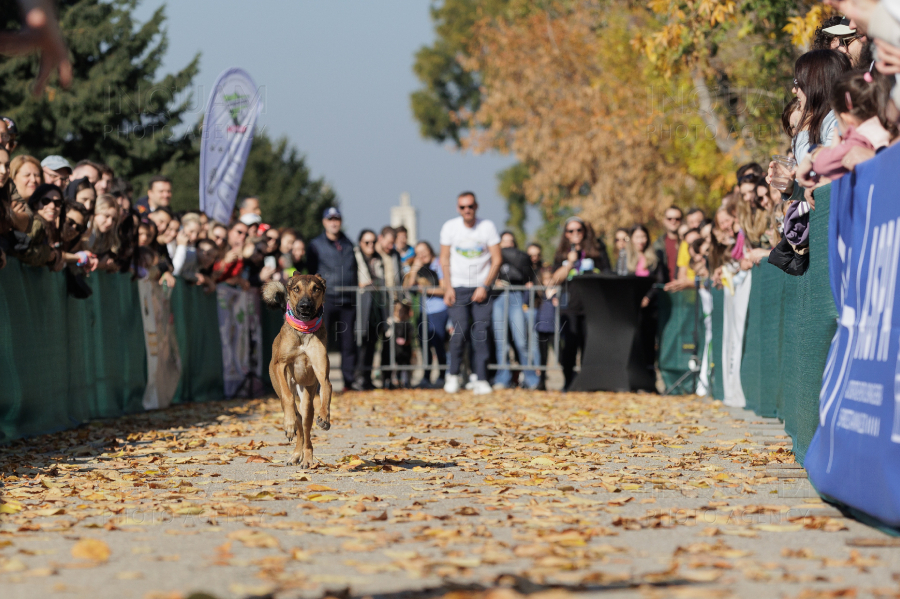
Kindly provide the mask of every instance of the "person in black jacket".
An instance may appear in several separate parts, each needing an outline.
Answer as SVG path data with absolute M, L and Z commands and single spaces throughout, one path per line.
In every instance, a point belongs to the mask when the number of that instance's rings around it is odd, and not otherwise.
M 539 360 L 536 344 L 529 334 L 533 327 L 526 325 L 526 314 L 524 307 L 528 305 L 528 292 L 520 290 L 512 291 L 504 288 L 511 286 L 521 286 L 538 283 L 529 255 L 518 249 L 514 235 L 509 231 L 503 231 L 500 242 L 502 261 L 498 278 L 495 284 L 495 297 L 492 303 L 492 315 L 497 363 L 501 367 L 508 364 L 509 345 L 511 341 L 515 348 L 521 365 L 539 365 Z M 511 370 L 499 368 L 494 378 L 494 389 L 504 389 L 509 387 L 513 379 Z M 524 386 L 529 389 L 535 389 L 539 382 L 539 373 L 535 370 L 525 370 L 524 375 Z
M 357 353 L 354 336 L 355 330 L 355 320 L 354 291 L 338 291 L 339 287 L 356 287 L 358 283 L 357 265 L 352 242 L 341 230 L 342 220 L 341 214 L 337 208 L 332 207 L 325 210 L 322 221 L 325 232 L 311 240 L 307 249 L 307 261 L 308 273 L 321 275 L 326 280 L 326 291 L 323 316 L 323 324 L 329 329 L 329 344 L 331 349 L 339 348 L 341 353 L 341 368 L 345 389 L 360 390 L 353 382 Z

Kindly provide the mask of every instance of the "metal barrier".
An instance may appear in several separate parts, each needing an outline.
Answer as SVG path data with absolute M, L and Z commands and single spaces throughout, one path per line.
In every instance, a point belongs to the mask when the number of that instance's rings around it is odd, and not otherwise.
M 428 316 L 424 306 L 428 291 L 442 289 L 438 287 L 411 286 L 407 287 L 370 285 L 365 287 L 341 286 L 336 287 L 336 291 L 342 293 L 354 293 L 356 297 L 355 305 L 356 309 L 355 330 L 357 346 L 362 348 L 364 341 L 364 335 L 369 331 L 368 318 L 363 319 L 363 296 L 368 293 L 386 293 L 390 300 L 385 304 L 392 309 L 399 297 L 413 295 L 419 298 L 419 312 L 422 324 L 422 337 L 419 341 L 421 365 L 396 365 L 396 335 L 390 335 L 389 365 L 382 364 L 376 369 L 390 372 L 399 371 L 429 370 L 427 329 Z M 534 328 L 536 315 L 535 302 L 537 292 L 544 292 L 548 287 L 537 286 L 511 285 L 492 290 L 493 301 L 501 300 L 505 302 L 505 312 L 508 322 L 509 310 L 509 291 L 528 291 L 527 332 L 527 347 L 524 365 L 512 365 L 508 363 L 508 350 L 503 356 L 501 364 L 489 364 L 488 368 L 492 370 L 510 370 L 514 371 L 531 370 L 562 370 L 558 363 L 560 330 L 560 309 L 558 304 L 554 308 L 554 322 L 553 345 L 554 354 L 557 358 L 557 366 L 545 366 L 531 363 L 537 341 Z M 504 344 L 509 349 L 509 326 L 504 326 Z M 376 370 L 375 366 L 365 367 L 358 365 L 361 370 Z

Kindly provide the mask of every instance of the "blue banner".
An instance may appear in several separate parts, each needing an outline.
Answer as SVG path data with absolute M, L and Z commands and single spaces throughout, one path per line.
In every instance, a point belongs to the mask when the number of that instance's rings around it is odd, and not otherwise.
M 896 293 L 900 260 L 900 205 L 895 167 L 900 163 L 900 146 L 894 146 L 856 167 L 856 171 L 835 181 L 832 188 L 829 234 L 829 261 L 831 286 L 839 316 L 838 327 L 830 348 L 820 396 L 819 425 L 806 456 L 805 465 L 811 481 L 819 492 L 867 514 L 892 527 L 900 527 L 900 374 L 898 320 L 900 316 L 900 294 Z

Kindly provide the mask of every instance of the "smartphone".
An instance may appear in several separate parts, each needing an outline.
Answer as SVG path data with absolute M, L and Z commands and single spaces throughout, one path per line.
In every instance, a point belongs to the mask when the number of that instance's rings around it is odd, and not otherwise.
M 264 266 L 271 269 L 277 269 L 277 264 L 275 256 L 266 256 L 264 259 Z

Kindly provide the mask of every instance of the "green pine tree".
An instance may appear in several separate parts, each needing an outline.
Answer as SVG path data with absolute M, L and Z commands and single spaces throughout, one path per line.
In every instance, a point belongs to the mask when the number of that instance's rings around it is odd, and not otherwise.
M 38 69 L 37 55 L 0 58 L 0 93 L 3 114 L 15 120 L 20 132 L 18 153 L 29 153 L 40 159 L 49 154 L 59 154 L 74 162 L 85 158 L 107 163 L 119 175 L 127 178 L 138 174 L 158 171 L 174 159 L 190 158 L 193 147 L 188 136 L 176 134 L 191 108 L 190 98 L 185 94 L 198 70 L 199 54 L 179 72 L 157 79 L 157 72 L 168 45 L 163 8 L 158 9 L 147 23 L 137 23 L 132 15 L 138 0 L 59 0 L 57 4 L 61 27 L 73 62 L 74 80 L 70 90 L 63 90 L 52 80 L 42 98 L 32 98 L 30 89 Z M 0 11 L 6 28 L 19 29 L 19 11 L 15 0 L 0 0 Z

